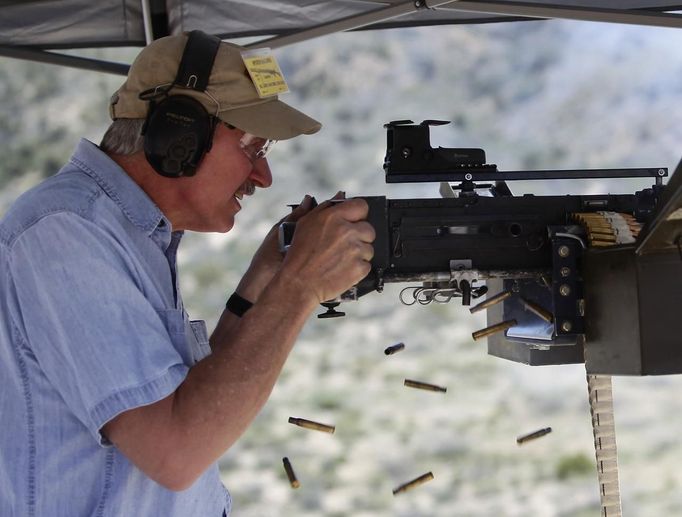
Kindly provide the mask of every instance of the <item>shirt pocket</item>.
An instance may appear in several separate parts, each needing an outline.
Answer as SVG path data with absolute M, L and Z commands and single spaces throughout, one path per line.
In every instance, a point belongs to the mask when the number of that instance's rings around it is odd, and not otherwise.
M 187 331 L 188 323 L 183 310 L 175 309 L 157 309 L 157 313 L 165 327 L 173 347 L 180 355 L 184 364 L 191 367 L 194 363 L 193 353 L 187 335 L 192 333 Z
M 184 364 L 191 367 L 199 361 L 211 353 L 206 325 L 204 320 L 194 320 L 190 321 L 188 316 L 184 310 L 180 309 L 164 309 L 156 311 L 158 314 L 165 326 L 173 346 L 181 356 Z
M 189 326 L 191 330 L 191 334 L 188 339 L 192 353 L 193 358 L 195 363 L 201 360 L 211 354 L 211 351 L 206 324 L 204 320 L 189 320 Z

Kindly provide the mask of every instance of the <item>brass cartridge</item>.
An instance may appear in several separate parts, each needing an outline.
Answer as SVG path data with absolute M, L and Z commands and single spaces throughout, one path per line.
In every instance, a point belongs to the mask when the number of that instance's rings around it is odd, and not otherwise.
M 392 355 L 398 352 L 403 350 L 405 347 L 404 343 L 397 343 L 397 344 L 387 347 L 384 351 L 385 355 Z
M 472 333 L 472 339 L 477 340 L 499 332 L 502 332 L 508 329 L 517 325 L 517 321 L 514 319 L 499 323 Z
M 439 386 L 432 384 L 422 382 L 408 379 L 404 379 L 404 386 L 414 388 L 430 391 L 441 392 L 446 392 L 448 388 Z
M 542 319 L 549 323 L 553 323 L 554 318 L 552 313 L 541 306 L 535 303 L 525 299 L 521 297 L 521 301 L 525 308 L 538 316 Z
M 291 487 L 295 489 L 300 487 L 300 483 L 296 477 L 290 462 L 288 458 L 284 456 L 283 461 L 283 465 L 287 476 L 290 483 Z
M 552 427 L 547 427 L 519 437 L 518 436 L 516 440 L 518 445 L 522 445 L 522 444 L 527 442 L 541 437 L 552 432 Z
M 432 472 L 428 472 L 420 476 L 411 481 L 410 481 L 399 486 L 392 491 L 394 496 L 400 493 L 408 491 L 433 479 L 434 479 Z
M 604 232 L 595 231 L 589 233 L 590 240 L 596 240 L 612 242 L 616 242 L 616 237 L 613 231 L 608 233 Z
M 512 296 L 512 291 L 502 291 L 502 292 L 494 296 L 488 298 L 482 302 L 473 307 L 469 309 L 472 314 L 488 308 Z
M 293 417 L 289 417 L 288 422 L 295 425 L 308 429 L 315 430 L 328 433 L 333 434 L 335 430 L 335 426 L 328 425 L 312 421 L 306 419 Z

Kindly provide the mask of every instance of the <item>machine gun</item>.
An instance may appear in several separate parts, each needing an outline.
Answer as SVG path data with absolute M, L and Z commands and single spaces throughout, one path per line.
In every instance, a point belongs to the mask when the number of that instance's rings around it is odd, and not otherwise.
M 472 334 L 474 339 L 488 337 L 488 354 L 529 365 L 585 363 L 592 421 L 602 515 L 621 515 L 611 375 L 653 375 L 682 373 L 682 320 L 677 313 L 682 303 L 682 161 L 666 187 L 661 180 L 669 174 L 666 168 L 520 171 L 498 171 L 495 165 L 487 163 L 483 149 L 431 148 L 428 127 L 444 123 L 439 121 L 398 121 L 387 124 L 387 149 L 384 167 L 387 183 L 418 182 L 441 182 L 441 199 L 388 199 L 384 197 L 364 197 L 369 206 L 368 220 L 376 231 L 372 269 L 362 281 L 336 299 L 323 304 L 328 310 L 319 317 L 344 315 L 335 309 L 342 301 L 355 300 L 392 282 L 420 282 L 418 286 L 404 288 L 399 298 L 408 305 L 461 300 L 466 307 L 483 295 L 487 297 L 469 310 L 487 310 L 488 327 Z M 633 194 L 514 196 L 505 182 L 514 180 L 651 177 L 654 185 Z M 284 222 L 279 235 L 284 249 L 292 240 L 295 227 Z M 488 189 L 490 196 L 481 196 L 477 190 Z
M 324 304 L 328 310 L 319 317 L 343 316 L 336 308 L 340 302 L 354 300 L 373 291 L 381 292 L 386 283 L 420 283 L 402 290 L 400 298 L 404 304 L 444 303 L 458 298 L 466 306 L 487 293 L 488 299 L 470 310 L 487 310 L 488 327 L 474 337 L 488 336 L 488 354 L 531 365 L 585 363 L 588 373 L 639 375 L 682 373 L 682 328 L 676 311 L 682 301 L 682 172 L 674 175 L 666 187 L 661 180 L 669 174 L 666 168 L 516 171 L 499 171 L 495 164 L 488 164 L 483 149 L 432 148 L 428 128 L 447 122 L 427 120 L 419 124 L 401 120 L 387 124 L 387 148 L 384 166 L 387 183 L 440 182 L 442 199 L 390 199 L 380 196 L 364 197 L 369 206 L 368 220 L 376 230 L 371 273 L 339 298 Z M 651 177 L 653 186 L 631 194 L 513 196 L 506 181 L 567 179 L 626 178 Z M 285 247 L 292 239 L 294 226 L 281 228 L 281 242 Z M 488 189 L 490 196 L 479 195 L 480 189 Z

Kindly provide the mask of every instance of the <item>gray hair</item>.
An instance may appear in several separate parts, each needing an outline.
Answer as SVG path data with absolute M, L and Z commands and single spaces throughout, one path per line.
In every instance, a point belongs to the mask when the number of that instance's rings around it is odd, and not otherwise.
M 105 133 L 100 144 L 100 148 L 105 152 L 113 154 L 126 155 L 132 155 L 142 150 L 144 137 L 140 134 L 145 121 L 144 119 L 118 119 L 113 121 Z

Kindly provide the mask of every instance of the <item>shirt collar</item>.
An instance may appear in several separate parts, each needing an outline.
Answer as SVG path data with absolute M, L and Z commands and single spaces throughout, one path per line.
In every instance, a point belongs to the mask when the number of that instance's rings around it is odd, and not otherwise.
M 130 221 L 149 235 L 158 229 L 164 232 L 170 232 L 171 224 L 150 197 L 136 184 L 124 170 L 96 145 L 86 139 L 81 139 L 71 157 L 70 162 L 96 181 L 99 185 L 118 206 Z

